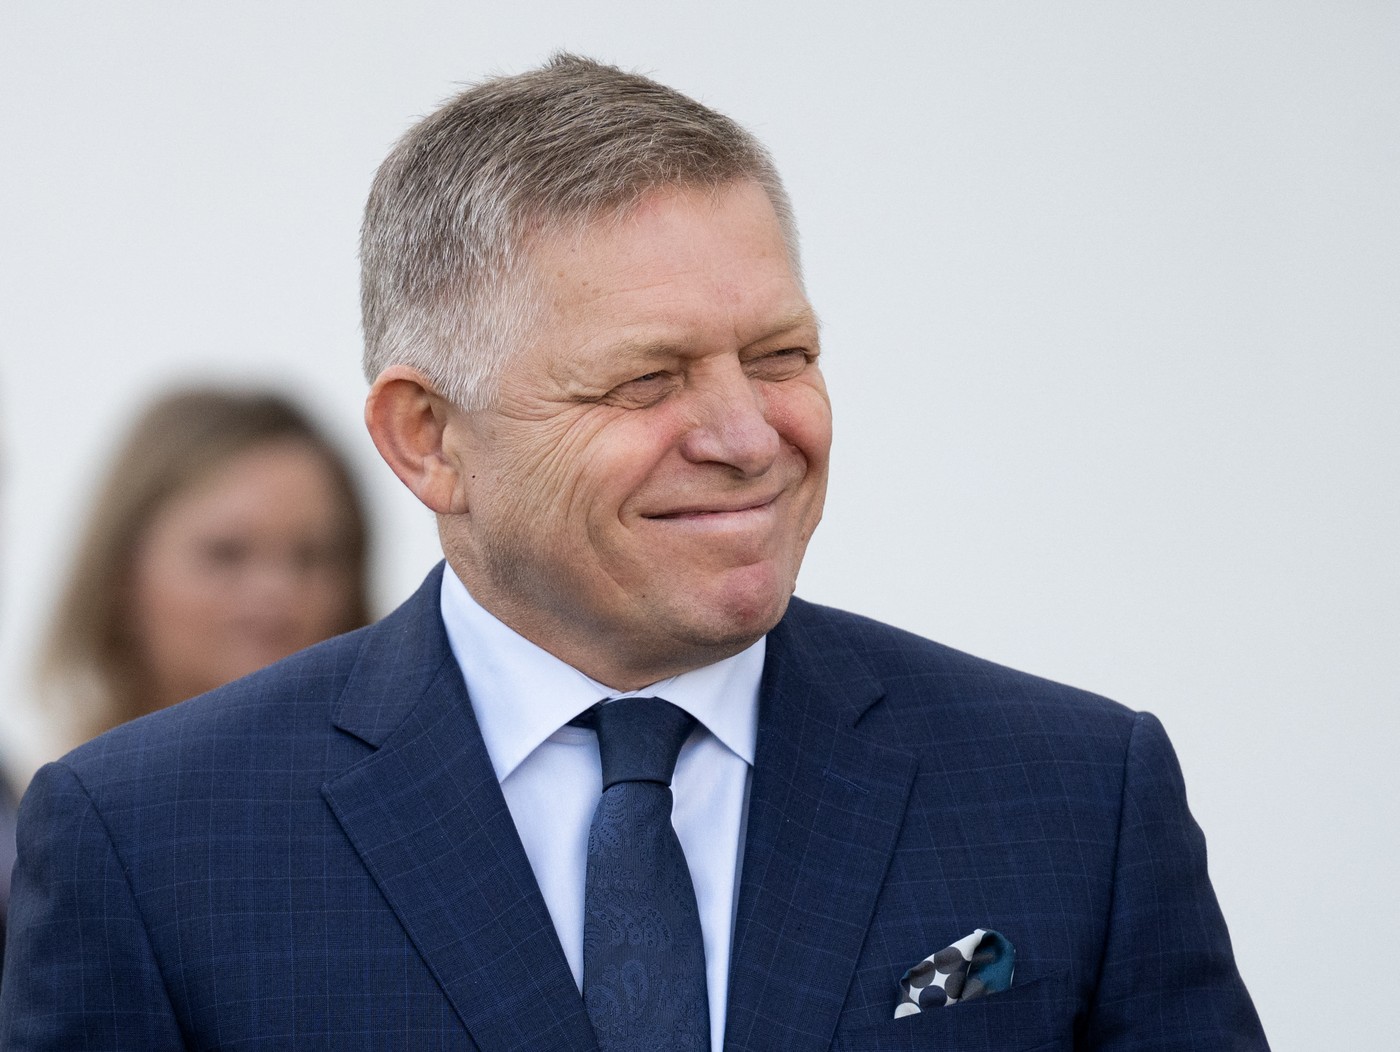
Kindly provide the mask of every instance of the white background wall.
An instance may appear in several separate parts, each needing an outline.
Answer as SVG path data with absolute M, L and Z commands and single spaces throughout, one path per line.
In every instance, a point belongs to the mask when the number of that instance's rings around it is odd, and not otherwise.
M 711 0 L 707 3 L 263 2 L 9 0 L 0 10 L 0 441 L 4 454 L 0 718 L 19 725 L 26 663 L 103 457 L 137 405 L 173 377 L 270 377 L 299 387 L 365 466 L 380 528 L 377 591 L 383 607 L 407 593 L 436 556 L 432 524 L 375 457 L 360 428 L 355 243 L 359 210 L 373 170 L 393 139 L 464 80 L 526 68 L 560 45 L 647 71 L 739 118 L 773 147 L 800 211 L 811 294 L 826 323 L 827 370 L 839 428 L 831 500 L 800 587 L 807 597 L 856 608 L 985 656 L 1096 690 L 1161 715 L 1177 743 L 1241 965 L 1276 1050 L 1381 1047 L 1395 1002 L 1390 954 L 1399 939 L 1396 751 L 1400 730 L 1400 207 L 1400 6 L 1381 0 L 850 3 Z

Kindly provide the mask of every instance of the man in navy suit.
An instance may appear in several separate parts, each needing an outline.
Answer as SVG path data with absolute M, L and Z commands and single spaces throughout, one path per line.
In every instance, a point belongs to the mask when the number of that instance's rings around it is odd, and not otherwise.
M 697 720 L 675 763 L 673 827 L 685 854 L 703 946 L 704 1018 L 712 1050 L 1259 1050 L 1267 1047 L 1234 963 L 1173 754 L 1158 722 L 1099 698 L 987 663 L 857 616 L 792 599 L 795 576 L 824 502 L 831 420 L 787 196 L 763 148 L 725 117 L 649 80 L 564 55 L 539 70 L 475 86 L 411 129 L 379 170 L 366 214 L 363 248 L 368 428 L 387 463 L 438 519 L 446 561 L 395 614 L 215 692 L 113 731 L 41 771 L 23 806 L 0 1030 L 5 1049 L 598 1049 L 584 996 L 587 830 L 602 787 L 595 732 L 574 719 L 606 698 L 664 698 Z M 997 992 L 897 1015 L 912 966 L 981 929 L 1000 931 L 1016 962 Z

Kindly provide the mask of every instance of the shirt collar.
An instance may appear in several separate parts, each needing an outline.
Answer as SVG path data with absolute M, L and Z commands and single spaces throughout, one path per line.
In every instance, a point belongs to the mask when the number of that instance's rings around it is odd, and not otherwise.
M 514 631 L 477 603 L 449 566 L 442 576 L 440 607 L 450 646 L 464 678 L 471 703 L 498 781 L 504 781 L 530 754 L 576 716 L 604 698 L 659 695 L 691 714 L 726 747 L 752 766 L 755 752 L 759 688 L 766 649 L 766 636 L 739 654 L 634 691 L 620 693 L 600 684 Z

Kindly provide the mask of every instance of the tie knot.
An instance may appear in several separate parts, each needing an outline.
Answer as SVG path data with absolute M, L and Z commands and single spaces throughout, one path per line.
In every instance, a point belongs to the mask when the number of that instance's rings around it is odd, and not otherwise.
M 598 735 L 604 790 L 620 782 L 644 781 L 670 785 L 680 749 L 696 722 L 694 717 L 664 699 L 630 697 L 599 704 L 592 711 L 594 725 Z

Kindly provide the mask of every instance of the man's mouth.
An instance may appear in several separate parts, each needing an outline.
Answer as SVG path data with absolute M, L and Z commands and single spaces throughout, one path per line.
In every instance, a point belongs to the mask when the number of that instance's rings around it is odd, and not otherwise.
M 644 515 L 647 519 L 666 520 L 701 519 L 760 511 L 769 507 L 776 501 L 778 494 L 719 501 L 706 501 L 682 506 L 662 512 Z

